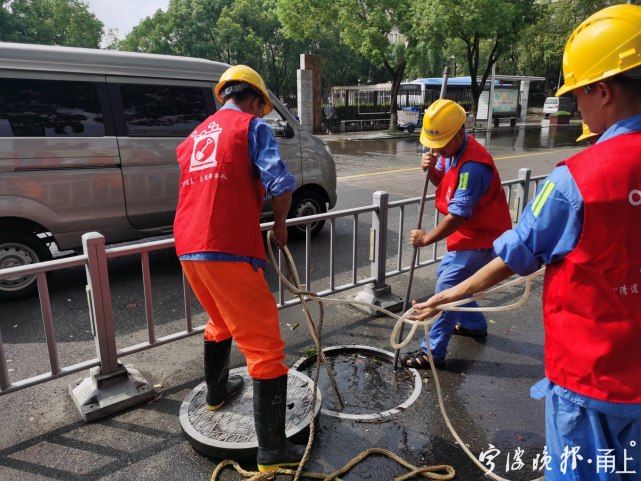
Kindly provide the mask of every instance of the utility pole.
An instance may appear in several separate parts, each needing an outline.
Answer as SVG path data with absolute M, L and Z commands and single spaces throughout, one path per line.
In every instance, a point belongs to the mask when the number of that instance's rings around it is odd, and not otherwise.
M 488 132 L 492 127 L 493 103 L 494 93 L 495 79 L 495 75 L 496 63 L 492 64 L 491 77 L 488 102 L 487 125 Z

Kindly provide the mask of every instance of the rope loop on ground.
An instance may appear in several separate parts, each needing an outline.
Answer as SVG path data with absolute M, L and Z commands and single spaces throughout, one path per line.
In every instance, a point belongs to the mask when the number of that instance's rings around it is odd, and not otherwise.
M 456 472 L 452 466 L 446 465 L 439 465 L 418 467 L 413 465 L 398 455 L 388 450 L 380 448 L 370 448 L 360 453 L 348 462 L 344 466 L 329 474 L 310 472 L 302 472 L 302 477 L 309 479 L 319 479 L 325 481 L 342 481 L 339 476 L 346 474 L 371 456 L 382 456 L 392 460 L 409 471 L 405 474 L 398 477 L 393 481 L 404 481 L 419 477 L 429 480 L 440 481 L 448 481 L 454 479 Z M 222 472 L 228 468 L 234 468 L 239 475 L 251 481 L 265 481 L 275 479 L 277 475 L 295 476 L 296 471 L 288 469 L 281 469 L 268 473 L 263 473 L 245 470 L 236 461 L 226 460 L 218 464 L 212 474 L 211 481 L 217 481 Z
M 275 242 L 273 234 L 270 230 L 267 236 L 268 257 L 278 276 L 289 291 L 300 299 L 309 329 L 317 350 L 316 372 L 314 377 L 309 438 L 304 455 L 297 470 L 281 469 L 275 472 L 263 473 L 244 470 L 235 460 L 225 460 L 218 464 L 212 474 L 211 481 L 217 481 L 222 471 L 229 467 L 233 467 L 237 473 L 250 481 L 260 481 L 273 480 L 278 475 L 288 475 L 293 477 L 293 481 L 299 481 L 301 477 L 329 481 L 342 481 L 338 476 L 346 474 L 370 456 L 375 455 L 384 456 L 396 462 L 407 469 L 408 473 L 396 478 L 395 481 L 405 481 L 418 476 L 432 480 L 452 480 L 456 475 L 455 469 L 448 465 L 443 465 L 416 467 L 394 453 L 382 448 L 370 448 L 360 453 L 341 468 L 329 474 L 302 471 L 310 456 L 315 434 L 314 416 L 316 400 L 316 393 L 321 364 L 326 362 L 322 348 L 322 326 L 324 318 L 324 302 L 365 306 L 397 320 L 392 332 L 390 340 L 391 346 L 395 349 L 403 348 L 412 340 L 418 328 L 423 326 L 426 337 L 429 333 L 429 328 L 440 315 L 440 311 L 487 312 L 497 312 L 515 309 L 525 304 L 530 294 L 533 279 L 543 274 L 545 269 L 543 268 L 528 276 L 517 278 L 465 299 L 439 306 L 439 312 L 432 317 L 422 321 L 409 320 L 408 318 L 414 311 L 413 307 L 400 316 L 384 308 L 365 302 L 327 297 L 321 298 L 317 293 L 303 290 L 295 263 L 287 246 L 278 248 L 284 253 L 285 265 L 288 275 L 284 274 L 275 258 L 273 246 Z M 430 351 L 428 349 L 428 357 L 435 383 L 439 407 L 443 418 L 451 433 L 470 460 L 488 477 L 497 481 L 510 481 L 487 470 L 467 447 L 452 425 L 445 409 L 439 377 Z M 520 299 L 513 303 L 505 306 L 485 307 L 460 307 L 466 304 L 486 297 L 496 292 L 520 284 L 525 284 L 525 289 Z M 316 301 L 319 306 L 319 319 L 315 325 L 307 305 L 307 301 Z M 404 323 L 412 326 L 406 338 L 397 344 L 396 340 L 398 332 Z M 342 401 L 328 367 L 328 373 L 341 405 Z M 542 476 L 533 481 L 544 481 Z

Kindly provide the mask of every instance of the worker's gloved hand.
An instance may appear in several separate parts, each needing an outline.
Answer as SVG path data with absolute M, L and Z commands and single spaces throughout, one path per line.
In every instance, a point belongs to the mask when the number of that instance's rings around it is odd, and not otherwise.
M 414 229 L 410 231 L 409 239 L 409 243 L 417 247 L 423 247 L 427 245 L 425 241 L 426 232 L 422 230 Z
M 280 223 L 276 222 L 272 227 L 272 231 L 274 238 L 278 245 L 282 248 L 287 245 L 287 228 L 284 222 Z
M 429 169 L 432 170 L 435 168 L 437 161 L 438 157 L 437 154 L 428 152 L 423 154 L 422 153 L 421 162 L 421 168 L 425 171 Z

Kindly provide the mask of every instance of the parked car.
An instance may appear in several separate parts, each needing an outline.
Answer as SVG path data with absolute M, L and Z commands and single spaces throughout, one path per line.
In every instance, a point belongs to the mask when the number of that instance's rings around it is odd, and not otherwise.
M 170 233 L 177 201 L 179 172 L 174 149 L 195 127 L 218 108 L 212 89 L 228 65 L 201 59 L 87 49 L 0 43 L 0 269 L 48 260 L 52 257 L 50 245 L 55 244 L 60 251 L 80 248 L 82 233 L 98 230 L 111 243 Z M 274 111 L 266 118 L 278 138 L 282 155 L 297 181 L 290 217 L 323 213 L 336 204 L 336 178 L 335 165 L 327 146 L 323 141 L 304 130 L 273 94 Z M 0 298 L 9 299 L 22 297 L 36 291 L 35 276 L 0 281 Z M 314 235 L 322 229 L 324 223 L 318 222 L 311 227 Z M 296 228 L 292 235 L 304 236 L 305 228 Z M 263 219 L 269 219 L 270 209 L 267 202 Z
M 548 118 L 550 115 L 559 111 L 566 111 L 572 114 L 576 113 L 576 104 L 574 99 L 570 97 L 549 97 L 544 101 L 543 111 L 545 118 Z
M 420 129 L 422 125 L 422 114 L 423 112 L 421 108 L 417 106 L 411 107 L 404 107 L 397 111 L 398 124 L 397 128 L 401 131 L 406 130 L 410 133 L 413 133 L 416 129 Z

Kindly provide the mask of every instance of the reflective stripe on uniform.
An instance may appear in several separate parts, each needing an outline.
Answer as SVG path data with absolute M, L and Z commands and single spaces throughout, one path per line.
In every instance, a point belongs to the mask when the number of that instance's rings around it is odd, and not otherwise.
M 465 172 L 460 174 L 459 179 L 458 187 L 456 187 L 460 190 L 465 190 L 468 188 L 469 176 L 469 172 Z
M 537 217 L 539 216 L 543 207 L 547 201 L 551 193 L 555 187 L 554 183 L 547 180 L 542 189 L 537 196 L 531 207 L 534 216 Z

